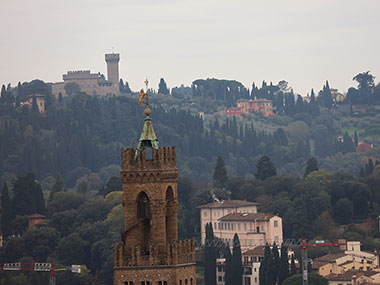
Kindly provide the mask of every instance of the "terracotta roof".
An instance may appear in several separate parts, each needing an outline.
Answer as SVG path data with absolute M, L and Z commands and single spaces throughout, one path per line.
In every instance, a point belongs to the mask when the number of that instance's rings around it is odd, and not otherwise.
M 252 206 L 256 206 L 260 204 L 253 202 L 238 200 L 225 200 L 227 201 L 215 202 L 198 206 L 197 208 L 224 208 L 235 207 Z
M 264 256 L 265 246 L 258 246 L 254 248 L 247 251 L 241 254 L 244 256 Z
M 330 281 L 351 281 L 352 279 L 356 279 L 360 277 L 360 276 L 364 276 L 369 277 L 373 275 L 377 274 L 380 272 L 370 271 L 359 271 L 352 270 L 339 274 L 334 274 L 332 273 L 324 277 L 326 278 Z
M 253 221 L 257 220 L 262 221 L 266 221 L 275 216 L 273 214 L 261 213 L 231 213 L 219 218 L 219 220 L 224 221 Z
M 39 214 L 35 213 L 37 214 L 35 214 L 28 216 L 28 219 L 35 219 L 42 218 L 46 218 L 46 216 Z
M 316 270 L 325 265 L 330 263 L 331 262 L 323 261 L 316 261 L 314 260 L 312 264 L 312 269 L 315 269 Z
M 346 256 L 346 254 L 344 253 L 338 253 L 334 254 L 329 254 L 313 259 L 316 261 L 332 262 L 337 261 L 335 260 L 341 257 Z

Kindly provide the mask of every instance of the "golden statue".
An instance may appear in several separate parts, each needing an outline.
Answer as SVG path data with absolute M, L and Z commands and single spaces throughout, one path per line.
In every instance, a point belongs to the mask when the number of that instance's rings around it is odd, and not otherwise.
M 151 114 L 151 110 L 149 109 L 148 96 L 148 83 L 149 83 L 147 79 L 143 82 L 146 84 L 146 91 L 145 93 L 143 89 L 140 90 L 139 95 L 139 101 L 140 107 L 143 107 L 144 103 L 146 106 L 146 110 L 144 112 L 146 116 L 149 116 Z

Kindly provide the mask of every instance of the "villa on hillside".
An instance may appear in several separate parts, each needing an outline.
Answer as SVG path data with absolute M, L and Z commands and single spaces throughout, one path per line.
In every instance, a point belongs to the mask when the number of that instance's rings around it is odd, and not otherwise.
M 256 113 L 260 113 L 264 115 L 265 116 L 274 116 L 273 109 L 273 105 L 272 101 L 264 98 L 261 98 L 257 99 L 256 96 L 253 100 L 251 99 L 241 99 L 237 101 L 237 106 L 235 107 L 231 107 L 226 110 L 226 115 L 227 117 L 231 116 L 235 116 L 242 117 L 242 114 Z
M 207 223 L 211 223 L 213 228 L 214 236 L 228 243 L 232 246 L 232 241 L 235 233 L 237 233 L 239 238 L 242 251 L 252 249 L 256 246 L 275 243 L 280 245 L 283 241 L 282 224 L 282 219 L 276 215 L 268 213 L 258 213 L 257 210 L 258 203 L 238 200 L 228 200 L 226 201 L 219 201 L 199 206 L 200 212 L 202 242 L 205 242 L 205 227 Z

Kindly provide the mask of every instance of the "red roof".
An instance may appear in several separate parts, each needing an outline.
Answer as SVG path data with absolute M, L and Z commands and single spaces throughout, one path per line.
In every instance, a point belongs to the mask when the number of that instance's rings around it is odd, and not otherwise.
M 28 215 L 28 219 L 39 219 L 46 218 L 46 216 L 39 214 L 35 213 L 37 214 L 33 214 L 29 216 Z

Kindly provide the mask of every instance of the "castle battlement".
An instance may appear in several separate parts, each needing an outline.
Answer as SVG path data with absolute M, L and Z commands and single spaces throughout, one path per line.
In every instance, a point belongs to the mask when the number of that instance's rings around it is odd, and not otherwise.
M 142 170 L 153 170 L 176 169 L 176 147 L 161 147 L 157 150 L 153 149 L 148 149 L 139 150 L 135 148 L 122 149 L 122 162 L 123 160 L 122 168 L 122 172 L 127 171 L 133 170 L 137 167 Z M 147 151 L 151 152 L 151 159 L 147 159 Z
M 110 61 L 114 61 L 118 62 L 120 59 L 120 58 L 119 54 L 112 53 L 110 54 L 105 54 L 105 58 L 106 62 Z

